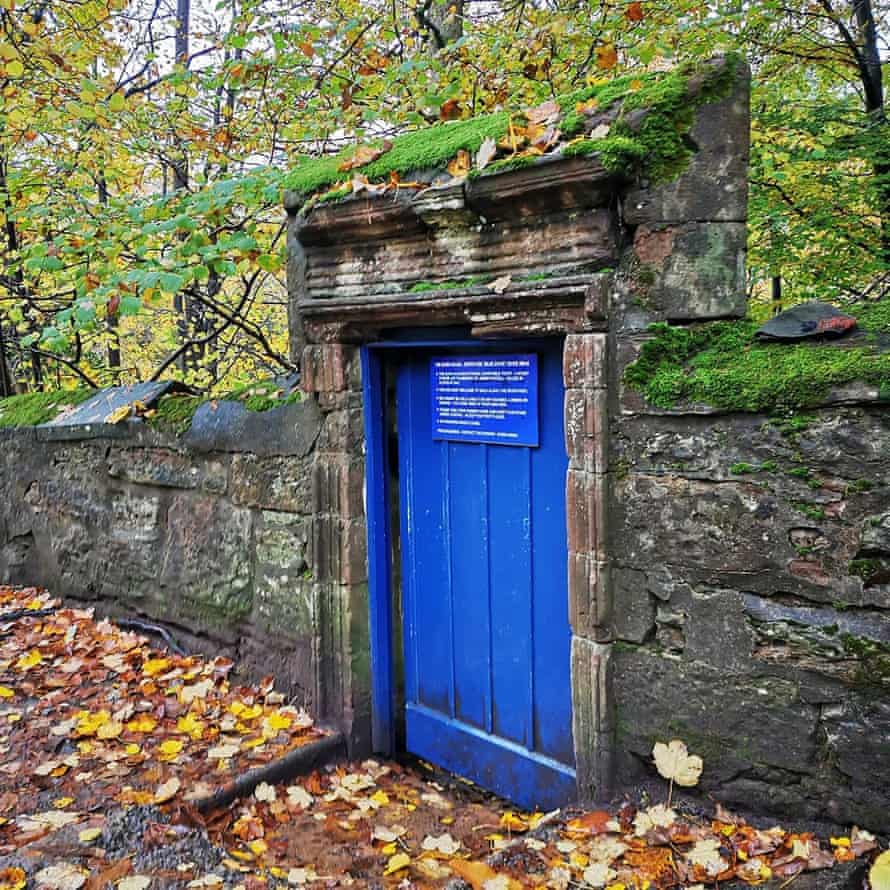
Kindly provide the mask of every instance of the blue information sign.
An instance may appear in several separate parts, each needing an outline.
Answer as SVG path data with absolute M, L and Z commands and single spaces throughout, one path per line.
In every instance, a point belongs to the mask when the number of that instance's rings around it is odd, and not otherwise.
M 488 355 L 454 356 L 432 359 L 430 366 L 432 398 L 432 433 L 434 439 L 441 440 L 527 446 L 539 446 L 537 355 L 532 354 L 516 355 Z

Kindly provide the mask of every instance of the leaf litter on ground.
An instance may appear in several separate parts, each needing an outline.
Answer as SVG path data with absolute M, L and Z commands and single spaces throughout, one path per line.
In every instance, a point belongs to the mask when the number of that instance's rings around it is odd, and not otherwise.
M 287 705 L 268 681 L 255 686 L 233 686 L 229 660 L 169 655 L 83 610 L 64 608 L 44 592 L 0 587 L 0 691 L 0 729 L 0 890 L 28 887 L 145 890 L 151 887 L 318 887 L 471 887 L 475 890 L 594 887 L 627 890 L 705 887 L 731 880 L 778 887 L 806 873 L 874 854 L 879 844 L 870 833 L 856 829 L 827 841 L 778 827 L 762 831 L 718 805 L 713 819 L 693 818 L 663 803 L 639 809 L 627 800 L 619 809 L 525 814 L 465 782 L 443 783 L 436 774 L 378 761 L 330 766 L 289 784 L 260 784 L 250 796 L 200 817 L 190 802 L 230 777 L 320 737 L 308 714 Z M 689 786 L 697 781 L 702 763 L 677 740 L 655 750 L 655 766 L 669 781 Z M 877 859 L 876 890 L 885 886 L 885 858 Z

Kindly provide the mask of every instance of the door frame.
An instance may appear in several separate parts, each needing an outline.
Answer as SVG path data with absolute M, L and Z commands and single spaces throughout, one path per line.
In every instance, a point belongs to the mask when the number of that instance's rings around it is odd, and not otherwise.
M 384 370 L 387 357 L 397 351 L 436 348 L 477 348 L 487 342 L 465 336 L 430 338 L 430 331 L 403 331 L 404 340 L 387 340 L 363 345 L 360 351 L 365 442 L 366 513 L 368 552 L 368 582 L 370 638 L 372 748 L 376 754 L 392 755 L 395 751 L 395 687 L 393 645 L 392 529 L 390 507 L 391 490 L 387 441 L 387 411 Z
M 368 591 L 370 643 L 370 677 L 372 748 L 375 753 L 392 756 L 395 752 L 396 709 L 395 694 L 393 616 L 392 534 L 390 465 L 387 444 L 388 420 L 385 387 L 385 363 L 399 351 L 442 348 L 474 348 L 503 345 L 531 346 L 544 340 L 565 339 L 565 334 L 490 340 L 468 337 L 465 331 L 455 332 L 453 336 L 434 336 L 445 332 L 426 329 L 407 329 L 397 334 L 405 339 L 391 339 L 362 345 L 360 351 L 363 411 L 365 434 L 365 486 L 368 556 Z

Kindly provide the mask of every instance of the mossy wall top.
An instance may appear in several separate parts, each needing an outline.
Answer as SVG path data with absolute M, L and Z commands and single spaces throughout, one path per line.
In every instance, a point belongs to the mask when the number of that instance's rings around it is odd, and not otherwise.
M 561 139 L 566 143 L 557 149 L 566 156 L 595 153 L 610 172 L 631 174 L 644 172 L 654 180 L 671 178 L 681 172 L 691 152 L 685 138 L 691 128 L 697 107 L 728 95 L 741 67 L 740 59 L 730 56 L 699 65 L 679 67 L 673 71 L 624 75 L 557 98 Z M 372 182 L 387 182 L 392 174 L 413 177 L 445 169 L 460 151 L 477 152 L 486 139 L 500 140 L 507 135 L 511 123 L 525 119 L 524 110 L 515 108 L 408 132 L 394 139 L 385 154 L 354 170 Z M 354 173 L 340 168 L 354 157 L 357 148 L 349 147 L 335 155 L 301 161 L 287 176 L 287 186 L 294 198 L 305 200 L 332 190 L 341 194 Z M 587 138 L 585 124 L 592 109 L 610 123 L 608 135 L 603 138 Z M 492 165 L 486 172 L 495 172 L 522 159 L 510 158 Z
M 638 360 L 627 368 L 624 381 L 657 408 L 669 409 L 695 402 L 728 411 L 765 411 L 813 407 L 823 402 L 831 388 L 858 381 L 878 387 L 881 398 L 890 401 L 890 298 L 879 301 L 848 306 L 844 309 L 857 317 L 861 331 L 855 339 L 837 342 L 767 343 L 754 340 L 757 323 L 747 319 L 683 327 L 660 324 L 651 326 L 652 338 L 643 345 Z

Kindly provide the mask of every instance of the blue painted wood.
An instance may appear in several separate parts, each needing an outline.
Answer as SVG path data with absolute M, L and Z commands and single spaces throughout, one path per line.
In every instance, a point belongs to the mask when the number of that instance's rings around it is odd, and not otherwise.
M 513 801 L 528 810 L 550 810 L 564 805 L 576 797 L 576 781 L 574 769 L 550 758 L 456 721 L 419 706 L 409 705 L 406 709 L 406 724 L 409 744 L 428 760 L 450 771 L 469 778 L 477 784 Z
M 571 723 L 570 654 L 566 560 L 565 481 L 568 463 L 564 444 L 561 345 L 538 343 L 522 347 L 538 354 L 540 390 L 540 447 L 521 447 L 432 440 L 429 361 L 442 350 L 402 354 L 397 383 L 402 541 L 407 743 L 409 750 L 528 806 L 553 806 L 575 797 Z M 474 348 L 477 353 L 516 351 L 516 343 Z
M 392 627 L 392 598 L 390 564 L 391 544 L 388 489 L 389 471 L 387 453 L 382 354 L 363 348 L 361 352 L 361 361 L 366 449 L 366 494 L 370 605 L 372 722 L 372 742 L 375 752 L 393 754 L 394 745 Z

